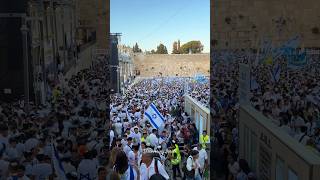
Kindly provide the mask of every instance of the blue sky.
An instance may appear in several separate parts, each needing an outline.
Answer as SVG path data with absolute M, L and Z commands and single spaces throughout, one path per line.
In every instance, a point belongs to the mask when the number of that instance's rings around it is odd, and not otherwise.
M 183 44 L 192 40 L 200 40 L 204 46 L 204 52 L 209 52 L 210 50 L 209 43 L 210 45 L 210 0 L 111 0 L 110 16 L 111 22 L 111 32 L 113 33 L 117 32 L 122 33 L 121 42 L 123 44 L 133 46 L 137 42 L 142 50 L 148 50 L 155 49 L 159 43 L 163 43 L 167 48 L 170 54 L 172 50 L 172 43 L 180 38 L 181 44 Z

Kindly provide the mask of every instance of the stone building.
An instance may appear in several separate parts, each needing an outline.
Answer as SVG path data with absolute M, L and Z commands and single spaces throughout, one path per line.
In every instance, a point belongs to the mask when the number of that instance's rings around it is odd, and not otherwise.
M 81 69 L 76 67 L 87 68 L 92 64 L 93 54 L 96 49 L 102 49 L 104 57 L 107 57 L 107 53 L 109 32 L 109 17 L 110 0 L 10 0 L 1 2 L 0 9 L 0 19 L 1 23 L 0 30 L 0 55 L 1 59 L 0 64 L 0 100 L 10 100 L 23 97 L 37 103 L 43 103 L 47 98 L 48 92 L 57 81 L 59 72 L 64 75 L 69 74 L 71 68 L 75 72 Z M 21 30 L 25 23 L 24 31 Z M 82 52 L 86 52 L 84 56 Z

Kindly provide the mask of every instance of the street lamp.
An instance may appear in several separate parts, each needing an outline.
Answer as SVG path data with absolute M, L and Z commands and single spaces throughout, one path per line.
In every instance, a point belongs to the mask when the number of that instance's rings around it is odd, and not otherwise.
M 29 103 L 30 99 L 29 84 L 29 67 L 28 50 L 28 33 L 29 29 L 27 28 L 26 21 L 27 20 L 23 19 L 23 23 L 21 29 L 20 29 L 22 33 L 23 48 L 23 52 L 24 62 L 23 60 L 24 66 L 24 97 L 24 108 L 28 115 L 29 112 Z

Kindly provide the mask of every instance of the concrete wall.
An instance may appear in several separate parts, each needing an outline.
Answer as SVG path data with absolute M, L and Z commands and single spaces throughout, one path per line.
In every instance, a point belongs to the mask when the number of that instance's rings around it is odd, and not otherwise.
M 188 95 L 186 95 L 184 99 L 185 103 L 184 107 L 184 111 L 188 113 L 188 114 L 195 123 L 199 131 L 199 138 L 202 133 L 203 130 L 206 130 L 208 135 L 211 137 L 210 134 L 210 110 L 202 105 L 198 102 Z M 200 116 L 202 116 L 202 127 L 200 128 L 201 125 L 200 120 Z M 201 128 L 202 130 L 202 131 L 200 130 Z
M 259 112 L 254 109 L 250 106 L 241 106 L 240 111 L 239 130 L 240 140 L 239 157 L 248 160 L 251 167 L 257 173 L 258 179 L 265 180 L 276 180 L 276 175 L 280 173 L 279 170 L 276 174 L 276 169 L 281 170 L 283 175 L 281 179 L 288 179 L 288 174 L 289 170 L 296 173 L 299 180 L 314 180 L 319 179 L 320 156 L 308 149 L 284 132 Z M 283 162 L 282 168 L 279 168 L 279 161 Z
M 185 77 L 186 76 L 194 76 L 197 72 L 205 75 L 209 75 L 210 63 L 210 59 L 209 54 L 202 54 L 180 55 L 172 55 L 152 54 L 148 55 L 140 54 L 134 54 L 134 63 L 136 70 L 140 70 L 140 76 L 145 77 L 159 76 L 160 71 L 163 76 L 176 76 L 176 75 Z

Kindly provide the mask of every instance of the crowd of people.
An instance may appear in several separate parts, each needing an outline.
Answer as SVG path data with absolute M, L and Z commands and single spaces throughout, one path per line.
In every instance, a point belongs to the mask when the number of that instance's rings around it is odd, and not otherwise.
M 162 173 L 159 171 L 160 174 L 167 179 L 175 179 L 179 176 L 183 176 L 188 179 L 186 172 L 191 171 L 195 168 L 194 173 L 191 178 L 200 179 L 207 175 L 208 165 L 208 154 L 207 150 L 209 138 L 204 131 L 201 137 L 195 125 L 184 111 L 183 103 L 185 90 L 183 84 L 189 79 L 181 78 L 157 78 L 139 81 L 128 89 L 125 94 L 120 94 L 112 96 L 111 102 L 111 119 L 113 123 L 112 134 L 114 141 L 119 142 L 118 146 L 122 146 L 129 159 L 129 164 L 135 167 L 140 167 L 135 169 L 141 173 L 148 168 L 139 162 L 143 159 L 143 151 L 163 152 L 158 156 L 154 156 L 154 160 L 158 158 L 159 167 L 164 167 Z M 152 102 L 164 118 L 164 124 L 160 127 L 156 129 L 144 114 L 145 111 Z M 171 171 L 166 166 L 166 160 L 171 161 Z M 151 178 L 152 174 L 146 175 L 144 173 L 143 177 Z M 136 149 L 136 153 L 132 153 L 131 148 Z M 167 174 L 172 172 L 172 177 Z
M 187 83 L 187 90 L 189 95 L 194 99 L 200 103 L 207 108 L 211 107 L 210 106 L 210 89 L 209 78 L 205 77 L 204 78 L 201 82 L 200 80 L 200 82 L 195 79 L 192 80 Z
M 82 70 L 68 80 L 60 76 L 60 80 L 49 93 L 50 98 L 46 104 L 40 105 L 30 103 L 29 112 L 25 111 L 24 103 L 20 101 L 8 103 L 1 102 L 0 107 L 0 179 L 21 179 L 25 180 L 32 179 L 38 180 L 49 179 L 74 179 L 81 180 L 124 179 L 133 180 L 140 179 L 144 180 L 151 179 L 175 179 L 179 177 L 186 179 L 203 179 L 208 178 L 209 163 L 208 158 L 208 151 L 210 139 L 206 131 L 199 132 L 195 125 L 184 111 L 183 104 L 184 87 L 182 83 L 186 81 L 178 78 L 167 78 L 143 80 L 127 88 L 126 92 L 122 94 L 115 94 L 110 97 L 109 87 L 107 76 L 108 68 L 104 61 L 100 61 L 88 69 Z M 152 102 L 165 119 L 163 126 L 155 129 L 144 115 L 145 110 Z
M 213 65 L 215 66 L 214 70 L 211 74 L 210 81 L 210 92 L 211 90 L 210 109 L 212 126 L 213 132 L 215 136 L 215 140 L 212 151 L 213 151 L 210 163 L 215 172 L 215 178 L 219 179 L 236 180 L 246 180 L 248 179 L 253 180 L 257 178 L 253 170 L 250 169 L 248 162 L 244 159 L 239 159 L 239 143 L 238 122 L 239 118 L 238 85 L 238 76 L 237 63 L 231 64 L 227 61 Z
M 294 69 L 287 66 L 286 59 L 280 59 L 271 65 L 262 64 L 253 68 L 252 72 L 257 84 L 253 89 L 252 87 L 251 103 L 256 109 L 262 112 L 265 116 L 269 118 L 286 133 L 295 139 L 300 143 L 306 146 L 319 154 L 320 148 L 320 103 L 320 84 L 319 82 L 320 78 L 317 74 L 319 70 L 315 63 L 313 66 L 307 65 Z M 275 66 L 279 66 L 280 70 L 279 78 L 275 81 L 270 78 L 270 70 Z M 307 57 L 312 62 L 314 58 L 315 57 Z
M 319 79 L 320 81 L 319 70 L 319 55 L 306 55 L 307 63 L 297 66 L 291 65 L 286 56 L 282 56 L 270 62 L 263 61 L 257 62 L 256 56 L 253 58 L 240 51 L 233 54 L 232 58 L 221 53 L 216 53 L 215 57 L 221 60 L 212 64 L 213 68 L 210 79 L 211 83 L 211 112 L 213 116 L 213 124 L 215 131 L 221 131 L 221 124 L 217 126 L 218 122 L 224 122 L 228 128 L 223 128 L 222 132 L 226 132 L 224 140 L 229 142 L 216 151 L 221 153 L 223 158 L 219 161 L 219 156 L 213 161 L 218 163 L 217 171 L 223 171 L 220 167 L 225 167 L 223 172 L 229 176 L 238 177 L 237 173 L 240 166 L 247 166 L 243 169 L 250 169 L 245 160 L 236 160 L 238 147 L 238 128 L 237 130 L 239 107 L 239 95 L 238 91 L 239 83 L 239 64 L 244 63 L 249 65 L 251 69 L 251 80 L 250 85 L 251 90 L 249 95 L 251 105 L 283 130 L 287 134 L 312 151 L 319 155 L 320 147 L 320 88 Z M 246 177 L 254 178 L 254 174 L 249 170 L 245 170 Z

